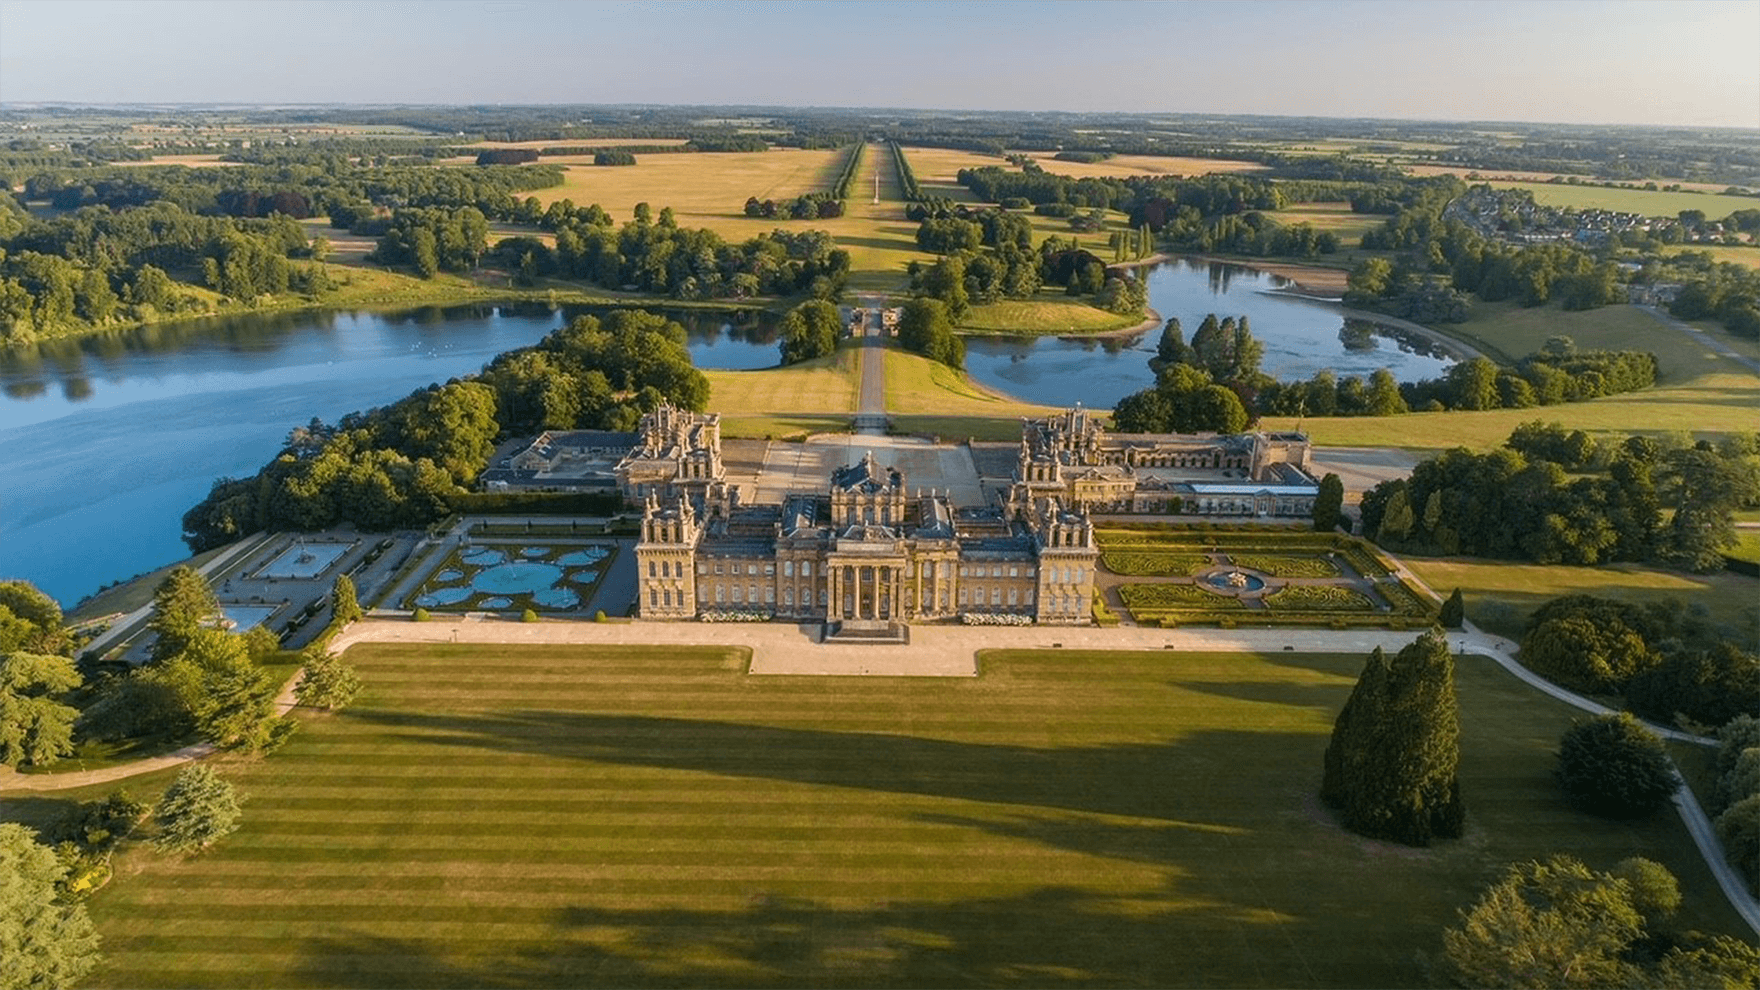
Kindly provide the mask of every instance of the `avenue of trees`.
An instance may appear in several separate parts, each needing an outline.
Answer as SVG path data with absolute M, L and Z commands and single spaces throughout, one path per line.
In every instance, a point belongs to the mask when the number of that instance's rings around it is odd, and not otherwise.
M 641 414 L 665 402 L 700 412 L 708 404 L 709 380 L 691 363 L 682 326 L 646 311 L 625 309 L 601 317 L 583 316 L 548 335 L 538 345 L 497 355 L 478 376 L 426 387 L 387 407 L 349 414 L 333 427 L 320 423 L 292 430 L 286 449 L 252 478 L 217 480 L 208 497 L 184 514 L 184 539 L 194 552 L 222 545 L 257 530 L 317 530 L 345 520 L 370 531 L 424 525 L 451 512 L 451 500 L 486 467 L 497 440 L 552 429 L 635 429 Z
M 1356 685 L 1339 714 L 1325 755 L 1321 797 L 1347 828 L 1366 836 L 1423 847 L 1440 838 L 1458 838 L 1462 832 L 1466 813 L 1459 786 L 1459 719 L 1455 695 L 1453 658 L 1441 633 L 1432 629 L 1388 659 L 1378 646 L 1369 658 Z
M 1518 429 L 1505 447 L 1479 454 L 1460 448 L 1419 463 L 1408 478 L 1382 482 L 1364 494 L 1361 510 L 1365 533 L 1391 548 L 1552 563 L 1594 564 L 1615 561 L 1653 561 L 1689 570 L 1714 570 L 1723 566 L 1722 549 L 1734 542 L 1733 512 L 1760 502 L 1760 462 L 1755 459 L 1755 436 L 1736 435 L 1715 446 L 1706 441 L 1665 449 L 1657 440 L 1637 435 L 1620 444 L 1585 450 L 1583 441 L 1562 430 L 1531 424 Z M 1549 458 L 1566 456 L 1567 465 Z M 1664 508 L 1675 509 L 1665 521 Z

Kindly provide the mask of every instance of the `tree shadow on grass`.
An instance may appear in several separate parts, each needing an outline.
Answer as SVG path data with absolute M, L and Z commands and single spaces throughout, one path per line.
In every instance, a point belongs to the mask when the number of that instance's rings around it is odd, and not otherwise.
M 706 911 L 687 908 L 615 909 L 578 905 L 560 910 L 550 937 L 500 946 L 490 961 L 468 942 L 457 957 L 452 943 L 345 933 L 308 940 L 292 978 L 302 984 L 342 987 L 496 987 L 591 986 L 652 987 L 1098 987 L 1367 985 L 1407 977 L 1372 967 L 1359 974 L 1319 974 L 1284 946 L 1301 937 L 1301 923 L 1251 916 L 1228 903 L 1179 905 L 1158 891 L 1128 900 L 1066 887 L 1044 887 L 1015 896 L 949 901 L 896 901 L 849 909 L 800 898 L 755 894 L 744 911 Z

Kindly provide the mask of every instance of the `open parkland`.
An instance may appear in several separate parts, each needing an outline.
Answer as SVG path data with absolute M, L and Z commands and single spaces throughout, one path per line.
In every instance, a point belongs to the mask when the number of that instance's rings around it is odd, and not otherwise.
M 1507 641 L 1546 598 L 1581 590 L 1637 601 L 1684 595 L 1732 623 L 1752 604 L 1751 579 L 1627 566 L 1579 568 L 1381 556 L 1337 565 L 1295 533 L 1113 534 L 1094 628 L 919 627 L 905 646 L 820 644 L 809 626 L 633 622 L 633 539 L 615 520 L 456 520 L 428 532 L 310 537 L 341 549 L 325 558 L 288 535 L 257 536 L 199 561 L 225 603 L 260 609 L 296 649 L 328 620 L 322 601 L 336 572 L 354 575 L 370 614 L 333 643 L 365 684 L 352 706 L 334 714 L 294 708 L 300 731 L 272 757 L 208 757 L 249 798 L 241 830 L 196 858 L 127 849 L 90 909 L 105 939 L 95 986 L 435 987 L 442 986 L 1409 986 L 1430 984 L 1443 930 L 1508 863 L 1567 852 L 1602 870 L 1631 855 L 1660 861 L 1682 881 L 1681 926 L 1753 938 L 1752 900 L 1731 902 L 1682 816 L 1613 823 L 1572 809 L 1551 781 L 1557 738 L 1584 709 L 1517 676 Z M 1455 635 L 1466 836 L 1419 850 L 1348 833 L 1316 797 L 1327 735 L 1371 648 L 1398 649 L 1430 623 L 1438 589 L 1467 588 L 1471 633 Z M 1544 416 L 1593 433 L 1751 431 L 1760 396 L 1752 346 L 1705 327 L 1723 351 L 1634 306 L 1570 313 L 1488 305 L 1450 333 L 1491 353 L 1522 354 L 1562 331 L 1586 346 L 1652 349 L 1663 365 L 1656 389 L 1545 410 Z M 880 360 L 886 410 L 897 430 L 982 444 L 1017 437 L 1019 417 L 1044 413 L 913 354 L 844 345 L 834 355 L 784 369 L 708 373 L 729 436 L 762 446 L 845 429 L 857 410 L 864 363 Z M 735 240 L 775 226 L 729 210 L 747 195 L 782 198 L 828 189 L 840 169 L 837 152 L 788 150 L 756 155 L 645 155 L 635 168 L 600 168 L 559 156 L 569 178 L 538 198 L 600 203 L 621 217 L 642 201 Z M 917 250 L 885 147 L 869 146 L 858 164 L 846 215 L 819 223 L 853 254 L 852 293 L 898 293 Z M 1534 409 L 1303 421 L 1321 463 L 1391 449 L 1395 473 L 1432 449 L 1493 447 Z M 119 786 L 153 795 L 177 770 L 62 764 L 48 774 L 0 776 L 0 820 L 39 824 Z M 1254 628 L 1272 602 L 1194 623 L 1178 607 L 1192 584 L 1190 570 L 1224 562 L 1252 568 L 1337 605 L 1285 626 Z M 476 588 L 427 623 L 410 621 L 419 599 L 522 557 L 546 567 L 587 549 L 596 570 L 560 573 L 552 589 L 575 597 L 537 622 L 512 621 L 528 600 Z M 1045 319 L 1058 330 L 1113 331 L 1105 315 L 1051 295 L 975 310 L 966 329 L 981 333 Z M 1122 156 L 1090 165 L 1043 161 L 1072 175 L 1255 170 L 1254 163 Z M 925 192 L 969 200 L 953 173 L 992 157 L 913 147 L 909 158 Z M 140 584 L 88 604 L 124 656 L 148 615 Z M 364 246 L 339 238 L 334 262 L 393 300 L 403 278 L 363 267 Z M 1304 204 L 1287 219 L 1355 235 L 1363 219 L 1334 204 Z M 1701 783 L 1704 746 L 1670 744 L 1690 783 Z M 1339 268 L 1309 268 L 1311 284 L 1341 285 Z M 505 288 L 457 280 L 460 297 Z

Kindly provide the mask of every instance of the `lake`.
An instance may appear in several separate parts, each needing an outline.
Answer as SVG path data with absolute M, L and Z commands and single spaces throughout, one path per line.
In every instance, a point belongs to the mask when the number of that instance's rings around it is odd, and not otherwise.
M 1365 378 L 1386 366 L 1400 382 L 1440 377 L 1454 361 L 1427 341 L 1400 339 L 1388 327 L 1345 320 L 1334 308 L 1278 290 L 1287 280 L 1236 264 L 1179 259 L 1147 268 L 1149 305 L 1164 318 L 1179 318 L 1188 344 L 1205 315 L 1248 317 L 1253 335 L 1264 344 L 1263 371 L 1281 380 L 1306 379 L 1328 367 L 1341 378 L 1354 374 Z M 1152 385 L 1155 377 L 1148 365 L 1161 333 L 1158 328 L 1135 338 L 1067 339 L 1056 337 L 967 336 L 966 370 L 981 383 L 1031 402 L 1065 406 L 1079 402 L 1091 408 L 1110 408 L 1127 395 Z
M 586 309 L 523 306 L 430 308 L 400 313 L 321 312 L 253 314 L 157 326 L 0 353 L 0 579 L 27 579 L 68 606 L 101 587 L 188 556 L 180 537 L 181 514 L 206 494 L 215 477 L 252 475 L 278 453 L 289 430 L 315 417 L 331 422 L 350 412 L 386 404 L 428 384 L 470 374 L 500 352 L 530 345 Z M 758 368 L 778 363 L 774 316 L 662 310 L 686 327 L 692 357 L 700 368 Z

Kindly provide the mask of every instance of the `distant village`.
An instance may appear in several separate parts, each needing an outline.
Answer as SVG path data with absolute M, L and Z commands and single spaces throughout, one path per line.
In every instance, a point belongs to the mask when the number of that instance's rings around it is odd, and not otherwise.
M 1536 203 L 1531 192 L 1520 189 L 1501 189 L 1477 184 L 1446 207 L 1443 218 L 1460 220 L 1486 237 L 1523 245 L 1567 241 L 1593 246 L 1604 244 L 1623 234 L 1642 232 L 1672 243 L 1745 243 L 1753 239 L 1720 221 L 1702 219 L 1688 226 L 1678 217 L 1654 217 L 1596 208 L 1581 209 L 1546 206 Z

